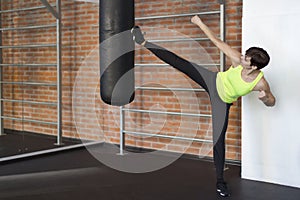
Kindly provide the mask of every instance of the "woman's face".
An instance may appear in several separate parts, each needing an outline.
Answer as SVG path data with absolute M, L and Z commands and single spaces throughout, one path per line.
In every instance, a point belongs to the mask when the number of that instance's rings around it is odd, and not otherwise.
M 251 57 L 250 57 L 246 55 L 242 55 L 241 58 L 241 65 L 245 68 L 251 68 L 251 65 L 250 67 L 251 63 Z

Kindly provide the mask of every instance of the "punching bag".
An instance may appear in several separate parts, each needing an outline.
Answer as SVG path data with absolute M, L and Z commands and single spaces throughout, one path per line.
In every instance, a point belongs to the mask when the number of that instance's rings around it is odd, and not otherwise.
M 120 106 L 125 105 L 133 101 L 134 97 L 134 42 L 130 31 L 134 24 L 134 0 L 100 0 L 100 28 L 99 32 L 100 34 L 100 89 L 101 97 L 104 102 L 111 105 Z

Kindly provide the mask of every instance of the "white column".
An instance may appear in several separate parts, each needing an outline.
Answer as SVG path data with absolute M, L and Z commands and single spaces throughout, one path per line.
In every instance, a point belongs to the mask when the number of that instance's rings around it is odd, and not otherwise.
M 276 107 L 267 108 L 257 97 L 257 93 L 253 93 L 243 98 L 242 107 L 242 178 L 268 182 L 291 186 L 300 187 L 300 48 L 300 0 L 263 0 L 252 0 L 250 1 L 244 1 L 243 16 L 243 51 L 252 46 L 259 46 L 264 48 L 270 53 L 271 61 L 264 71 L 266 79 L 270 84 L 272 91 L 277 99 Z

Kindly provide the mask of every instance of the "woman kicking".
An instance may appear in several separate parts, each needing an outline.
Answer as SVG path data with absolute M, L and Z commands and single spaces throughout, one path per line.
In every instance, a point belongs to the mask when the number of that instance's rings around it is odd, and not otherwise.
M 269 85 L 265 78 L 261 69 L 265 67 L 269 62 L 270 58 L 268 54 L 264 49 L 257 47 L 252 47 L 247 50 L 244 55 L 232 48 L 227 44 L 216 37 L 214 33 L 204 24 L 200 18 L 197 15 L 191 18 L 191 22 L 198 26 L 207 36 L 231 61 L 231 66 L 227 71 L 221 72 L 212 72 L 203 67 L 188 61 L 180 57 L 164 48 L 145 40 L 140 28 L 136 26 L 132 30 L 133 37 L 136 42 L 149 50 L 159 58 L 170 65 L 188 76 L 202 87 L 209 95 L 211 103 L 213 131 L 213 154 L 216 171 L 216 182 L 217 192 L 222 196 L 230 196 L 226 183 L 223 176 L 225 157 L 225 135 L 228 124 L 229 110 L 233 102 L 237 100 L 240 96 L 244 96 L 252 91 L 258 91 L 259 95 L 258 98 L 267 106 L 275 106 L 275 98 L 271 92 Z

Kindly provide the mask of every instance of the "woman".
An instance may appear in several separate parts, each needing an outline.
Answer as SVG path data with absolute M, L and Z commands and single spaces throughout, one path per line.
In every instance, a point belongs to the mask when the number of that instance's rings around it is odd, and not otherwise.
M 132 30 L 133 38 L 137 43 L 142 45 L 149 50 L 159 58 L 173 67 L 187 75 L 207 91 L 209 95 L 212 107 L 213 133 L 213 141 L 214 145 L 213 150 L 214 161 L 216 169 L 216 173 L 217 183 L 216 182 L 217 192 L 222 196 L 229 196 L 230 194 L 223 176 L 225 157 L 225 136 L 228 123 L 229 109 L 233 102 L 237 100 L 240 96 L 244 96 L 252 91 L 258 91 L 259 95 L 258 98 L 267 106 L 275 106 L 275 98 L 271 92 L 269 85 L 260 69 L 264 68 L 269 62 L 270 58 L 267 52 L 261 48 L 255 47 L 249 48 L 244 55 L 232 48 L 227 44 L 216 37 L 214 33 L 204 24 L 200 18 L 197 15 L 191 18 L 191 22 L 198 26 L 207 36 L 231 61 L 232 65 L 226 72 L 212 72 L 203 67 L 188 61 L 167 50 L 166 49 L 145 40 L 143 35 L 139 27 L 134 27 Z

